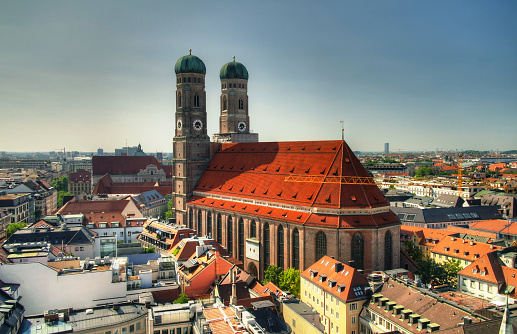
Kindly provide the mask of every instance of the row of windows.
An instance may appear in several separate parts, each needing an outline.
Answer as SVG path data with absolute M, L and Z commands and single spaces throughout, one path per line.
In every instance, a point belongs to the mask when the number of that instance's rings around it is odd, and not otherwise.
M 158 330 L 154 330 L 153 334 L 191 334 L 192 332 L 192 327 L 180 327 L 176 328 L 166 329 Z
M 223 110 L 227 110 L 228 109 L 228 105 L 226 96 L 223 96 L 223 104 L 222 108 Z M 240 98 L 239 101 L 239 109 L 244 109 L 244 103 L 243 99 Z
M 222 84 L 221 87 L 222 89 L 231 88 L 241 88 L 245 89 L 247 85 L 239 83 L 237 87 L 237 84 L 235 83 L 229 83 L 227 87 L 227 84 Z
M 184 83 L 200 83 L 204 83 L 204 80 L 200 78 L 193 78 L 189 77 L 187 78 L 183 77 L 185 78 L 177 78 L 177 84 Z
M 200 99 L 199 95 L 195 94 L 194 97 L 194 107 L 200 107 Z M 180 107 L 182 106 L 182 99 L 181 92 L 178 92 L 177 99 L 177 106 Z M 151 176 L 153 174 L 152 170 L 151 172 Z
M 141 329 L 141 322 L 138 322 L 129 326 L 129 333 L 132 333 Z M 119 334 L 119 329 L 116 329 L 112 331 L 105 331 L 105 333 L 103 334 Z M 128 332 L 128 327 L 123 327 L 120 332 L 122 333 L 120 334 L 127 334 Z

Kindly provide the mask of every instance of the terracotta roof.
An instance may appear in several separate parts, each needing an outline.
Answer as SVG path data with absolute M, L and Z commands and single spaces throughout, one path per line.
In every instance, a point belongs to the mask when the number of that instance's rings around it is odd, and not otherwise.
M 69 174 L 69 182 L 75 183 L 80 182 L 91 182 L 91 172 L 83 169 L 78 169 L 77 172 Z
M 458 275 L 474 278 L 476 279 L 499 284 L 504 283 L 505 277 L 503 270 L 503 265 L 502 261 L 498 258 L 497 252 L 491 252 L 486 254 L 485 254 L 475 261 L 470 264 L 466 267 L 458 272 Z
M 482 243 L 475 241 L 470 241 L 460 238 L 451 236 L 443 239 L 437 244 L 433 248 L 431 251 L 433 253 L 440 254 L 472 262 L 481 257 L 481 256 L 494 250 L 501 249 L 502 247 L 490 244 Z
M 70 214 L 80 214 L 82 213 L 86 215 L 87 213 L 116 212 L 121 213 L 126 207 L 131 199 L 124 199 L 122 200 L 112 200 L 90 201 L 81 201 L 67 202 L 62 208 L 57 211 L 63 215 Z
M 154 190 L 158 192 L 163 196 L 172 193 L 172 181 L 165 181 L 153 182 L 149 181 L 143 182 L 123 182 L 115 183 L 109 174 L 105 174 L 102 178 L 100 178 L 92 192 L 92 194 L 100 195 L 113 194 L 140 194 L 145 192 Z
M 357 177 L 370 177 L 368 173 L 345 142 L 341 141 L 320 141 L 306 142 L 237 143 L 221 145 L 202 176 L 194 191 L 210 195 L 223 195 L 264 201 L 323 208 L 375 208 L 390 205 L 376 184 L 352 184 L 336 182 L 341 177 L 349 177 L 357 181 Z M 286 177 L 311 177 L 315 179 L 311 182 L 286 181 Z
M 454 233 L 446 230 L 435 229 L 419 227 L 405 225 L 401 225 L 401 234 L 406 234 L 411 238 L 415 233 L 420 240 L 418 244 L 424 245 L 429 247 L 433 247 L 441 240 L 447 236 Z
M 148 165 L 154 165 L 158 167 L 158 169 L 163 169 L 162 165 L 158 161 L 154 156 L 93 156 L 92 161 L 92 165 L 93 175 L 103 175 L 107 173 L 114 175 L 128 175 L 140 173 L 140 170 L 145 170 Z M 172 175 L 167 175 L 167 177 L 172 177 Z
M 418 290 L 400 283 L 394 279 L 390 279 L 384 283 L 378 294 L 382 294 L 382 298 L 386 298 L 391 302 L 395 302 L 397 306 L 403 306 L 405 310 L 411 310 L 412 314 L 416 314 L 420 315 L 420 319 L 427 319 L 432 323 L 440 324 L 440 331 L 450 329 L 456 329 L 458 323 L 462 322 L 465 316 L 472 318 L 474 322 L 480 321 L 469 313 L 446 303 L 441 302 L 430 296 L 422 293 Z M 380 313 L 398 326 L 399 326 L 413 333 L 428 333 L 429 329 L 417 330 L 418 323 L 410 324 L 408 320 L 394 315 L 394 309 L 387 311 L 386 306 L 382 306 L 380 300 L 374 303 L 373 298 L 367 307 L 374 312 Z
M 459 233 L 463 233 L 483 237 L 496 239 L 498 234 L 494 233 L 488 232 L 461 227 L 452 225 L 448 225 L 447 227 L 447 231 L 452 233 L 451 234 Z
M 179 287 L 175 289 L 164 290 L 158 291 L 151 291 L 152 294 L 155 302 L 159 304 L 172 303 L 177 299 L 179 298 L 180 292 Z
M 189 205 L 211 208 L 219 211 L 236 212 L 234 213 L 249 214 L 258 217 L 302 225 L 315 226 L 321 226 L 339 228 L 372 228 L 390 225 L 399 224 L 398 219 L 391 211 L 374 215 L 349 215 L 333 216 L 286 209 L 274 208 L 266 206 L 208 198 L 196 196 L 193 196 L 189 202 Z
M 327 256 L 325 256 L 315 263 L 309 266 L 309 268 L 302 272 L 300 275 L 318 286 L 322 289 L 347 302 L 357 300 L 366 299 L 365 287 L 368 287 L 368 281 L 366 277 L 353 268 Z M 331 281 L 332 286 L 329 285 Z
M 469 224 L 469 227 L 472 229 L 484 230 L 485 231 L 502 232 L 512 234 L 517 234 L 517 223 L 513 222 L 514 223 L 503 220 L 487 220 L 485 221 L 481 221 Z

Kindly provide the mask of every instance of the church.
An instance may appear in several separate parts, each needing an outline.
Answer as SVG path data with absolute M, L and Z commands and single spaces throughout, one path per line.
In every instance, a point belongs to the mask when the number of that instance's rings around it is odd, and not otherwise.
M 398 268 L 400 260 L 400 220 L 390 209 L 389 203 L 344 140 L 280 142 L 258 142 L 258 134 L 250 132 L 250 119 L 248 111 L 248 71 L 244 65 L 234 60 L 224 65 L 220 70 L 221 88 L 219 133 L 211 140 L 207 133 L 207 121 L 205 79 L 206 69 L 202 59 L 189 53 L 175 63 L 176 90 L 175 135 L 173 139 L 173 216 L 178 224 L 197 230 L 199 235 L 210 236 L 227 248 L 229 253 L 243 263 L 244 269 L 256 277 L 263 278 L 263 272 L 270 265 L 277 265 L 285 269 L 292 267 L 303 271 L 325 254 L 364 272 Z

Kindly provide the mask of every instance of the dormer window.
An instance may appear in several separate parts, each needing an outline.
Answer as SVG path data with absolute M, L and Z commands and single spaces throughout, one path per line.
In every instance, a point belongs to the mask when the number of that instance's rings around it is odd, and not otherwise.
M 319 276 L 319 281 L 321 282 L 325 282 L 327 278 L 327 275 L 325 274 L 323 274 Z

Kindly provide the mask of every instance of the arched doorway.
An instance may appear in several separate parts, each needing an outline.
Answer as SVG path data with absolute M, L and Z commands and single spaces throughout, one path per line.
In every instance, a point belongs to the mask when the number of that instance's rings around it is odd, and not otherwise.
M 252 276 L 253 276 L 258 279 L 258 270 L 256 266 L 253 262 L 249 262 L 251 263 L 248 266 L 248 273 Z

